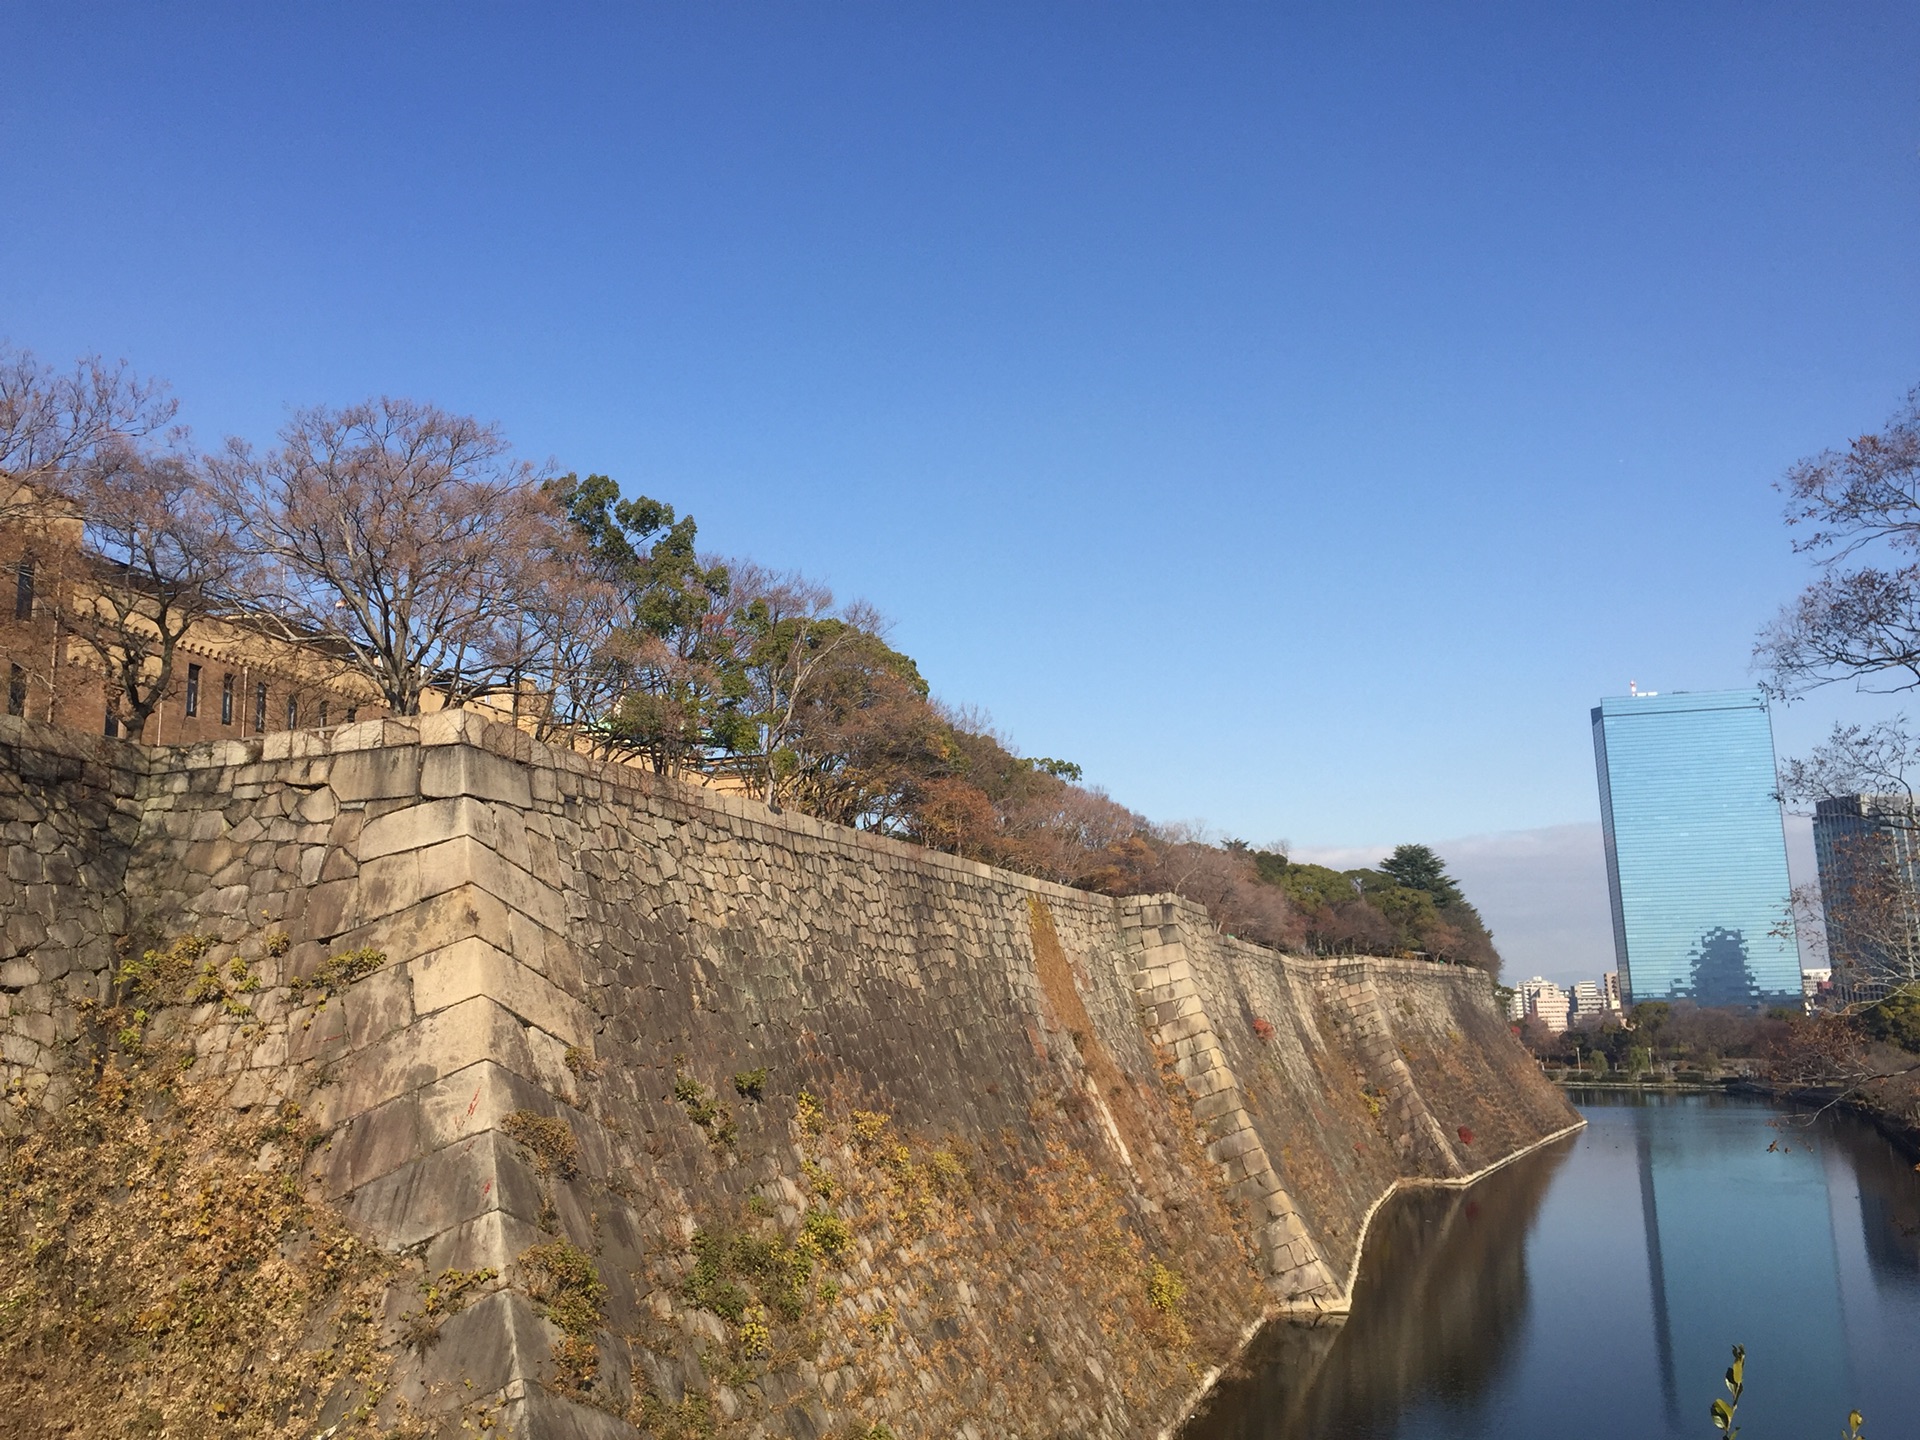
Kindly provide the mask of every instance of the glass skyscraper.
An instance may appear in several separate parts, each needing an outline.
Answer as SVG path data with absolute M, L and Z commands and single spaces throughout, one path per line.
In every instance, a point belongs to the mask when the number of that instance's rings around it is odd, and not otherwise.
M 1801 1005 L 1800 961 L 1788 911 L 1790 887 L 1770 721 L 1764 696 L 1756 690 L 1609 697 L 1591 712 L 1616 953 L 1626 1003 L 1685 998 L 1703 1005 Z

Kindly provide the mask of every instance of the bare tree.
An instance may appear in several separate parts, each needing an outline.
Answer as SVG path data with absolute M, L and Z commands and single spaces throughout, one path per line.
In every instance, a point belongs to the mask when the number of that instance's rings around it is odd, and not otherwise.
M 337 410 L 317 408 L 299 412 L 281 433 L 281 447 L 258 458 L 244 442 L 230 441 L 215 468 L 248 547 L 273 577 L 265 598 L 293 640 L 332 639 L 396 714 L 417 714 L 429 688 L 454 705 L 503 681 L 501 630 L 521 611 L 538 576 L 527 561 L 545 550 L 554 519 L 541 496 L 534 470 L 513 458 L 498 428 L 412 400 L 381 398 Z
M 495 633 L 493 657 L 509 688 L 516 718 L 529 720 L 538 739 L 595 735 L 621 695 L 626 670 L 625 637 L 632 618 L 624 588 L 597 573 L 569 526 L 548 527 L 543 545 L 527 558 L 523 605 Z
M 66 630 L 93 650 L 106 676 L 109 707 L 129 734 L 137 738 L 172 682 L 176 652 L 189 630 L 210 615 L 229 607 L 243 565 L 229 517 L 217 503 L 203 468 L 187 453 L 157 454 L 120 442 L 67 474 L 62 492 L 81 514 L 87 547 L 64 555 L 67 572 L 57 578 Z
M 1763 634 L 1755 652 L 1777 694 L 1789 695 L 1848 679 L 1869 690 L 1896 691 L 1920 686 L 1920 387 L 1915 388 L 1882 432 L 1857 438 L 1844 450 L 1828 451 L 1800 462 L 1789 471 L 1783 487 L 1789 498 L 1785 519 L 1797 532 L 1794 551 L 1814 557 L 1821 576 Z
M 1814 804 L 1824 799 L 1859 794 L 1903 797 L 1910 815 L 1915 797 L 1911 778 L 1920 771 L 1920 742 L 1909 731 L 1903 716 L 1866 725 L 1837 723 L 1826 740 L 1808 756 L 1787 761 L 1780 769 L 1781 797 L 1789 803 Z
M 173 420 L 178 407 L 161 382 L 143 380 L 132 374 L 124 362 L 109 364 L 97 356 L 80 359 L 70 371 L 55 371 L 29 352 L 0 344 L 0 521 L 15 521 L 62 490 L 68 478 L 108 452 L 162 432 Z

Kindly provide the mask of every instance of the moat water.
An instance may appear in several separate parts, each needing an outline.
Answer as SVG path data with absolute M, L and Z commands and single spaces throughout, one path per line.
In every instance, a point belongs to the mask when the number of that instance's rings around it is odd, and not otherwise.
M 1715 1435 L 1708 1413 L 1736 1342 L 1747 1347 L 1747 1391 L 1738 1416 L 1743 1440 L 1834 1440 L 1856 1407 L 1872 1440 L 1920 1436 L 1920 1172 L 1869 1125 L 1845 1114 L 1804 1115 L 1721 1095 L 1658 1096 L 1585 1092 L 1575 1094 L 1588 1128 L 1461 1191 L 1406 1191 L 1381 1209 L 1368 1236 L 1352 1314 L 1344 1323 L 1270 1326 L 1181 1440 L 1654 1440 Z

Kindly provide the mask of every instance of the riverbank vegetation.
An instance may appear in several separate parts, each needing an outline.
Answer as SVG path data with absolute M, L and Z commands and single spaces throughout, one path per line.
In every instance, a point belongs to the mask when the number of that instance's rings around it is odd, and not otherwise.
M 1909 987 L 1870 1005 L 1809 1015 L 1797 1011 L 1699 1007 L 1686 1002 L 1642 1002 L 1624 1020 L 1552 1034 L 1536 1022 L 1514 1028 L 1553 1076 L 1569 1083 L 1719 1085 L 1742 1080 L 1780 1093 L 1845 1103 L 1873 1116 L 1920 1144 L 1920 987 Z
M 11 478 L 0 523 L 35 534 L 78 521 L 86 585 L 45 567 L 36 603 L 68 604 L 64 622 L 95 644 L 116 725 L 135 737 L 176 682 L 174 656 L 195 622 L 234 617 L 309 651 L 401 715 L 444 704 L 486 705 L 542 737 L 669 775 L 746 791 L 772 804 L 1083 889 L 1118 895 L 1174 892 L 1201 903 L 1225 932 L 1282 949 L 1419 956 L 1496 970 L 1500 960 L 1484 924 L 1430 849 L 1405 845 L 1376 869 L 1335 871 L 1187 826 L 1151 822 L 1088 783 L 1071 760 L 1025 756 L 980 713 L 942 701 L 871 605 L 842 602 L 822 583 L 703 550 L 696 520 L 662 499 L 626 494 L 611 476 L 541 470 L 517 458 L 495 425 L 393 397 L 295 412 L 270 449 L 232 438 L 209 454 L 195 448 L 165 388 L 94 360 L 62 373 L 23 353 L 0 350 L 0 475 Z M 101 608 L 101 575 L 125 602 Z

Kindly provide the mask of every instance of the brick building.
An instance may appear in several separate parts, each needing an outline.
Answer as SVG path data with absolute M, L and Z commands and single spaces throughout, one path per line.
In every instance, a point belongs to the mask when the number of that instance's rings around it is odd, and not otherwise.
M 137 739 L 150 744 L 183 744 L 291 729 L 324 727 L 388 713 L 375 688 L 318 640 L 305 646 L 272 634 L 240 610 L 194 623 L 178 646 L 168 688 Z M 109 562 L 85 552 L 80 519 L 73 515 L 39 513 L 23 520 L 18 505 L 0 532 L 0 672 L 5 676 L 5 713 L 92 733 L 119 734 L 107 694 L 105 670 L 93 645 L 73 632 L 66 618 L 85 605 L 90 582 Z

